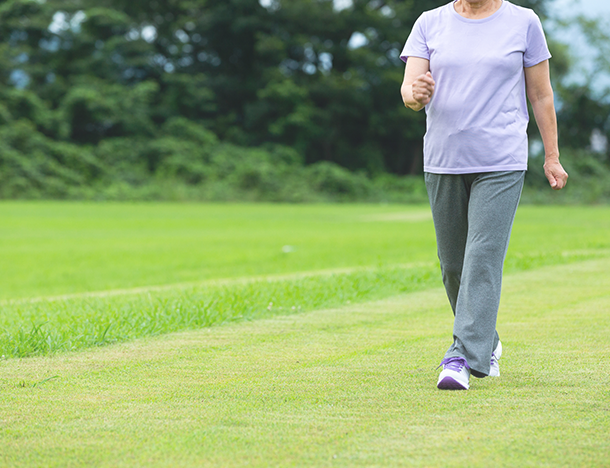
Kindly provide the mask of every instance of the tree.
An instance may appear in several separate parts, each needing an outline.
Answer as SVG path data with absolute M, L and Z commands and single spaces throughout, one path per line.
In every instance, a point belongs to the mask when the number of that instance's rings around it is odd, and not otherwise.
M 371 175 L 382 173 L 409 174 L 420 173 L 425 114 L 405 111 L 399 93 L 404 67 L 398 56 L 417 17 L 424 11 L 444 4 L 447 0 L 354 0 L 343 9 L 331 0 L 10 0 L 0 4 L 0 125 L 21 135 L 28 132 L 44 146 L 61 145 L 62 151 L 46 150 L 47 156 L 60 166 L 74 163 L 78 177 L 64 179 L 84 186 L 105 178 L 135 184 L 156 177 L 172 177 L 195 184 L 208 180 L 216 149 L 224 155 L 236 155 L 236 151 L 218 148 L 225 143 L 246 153 L 255 147 L 269 152 L 269 160 L 291 147 L 307 165 L 326 162 Z M 550 63 L 561 101 L 562 144 L 582 146 L 593 128 L 608 135 L 607 106 L 587 88 L 572 88 L 561 81 L 569 69 L 565 47 L 551 40 L 554 58 Z M 0 166 L 21 157 L 28 159 L 27 148 L 14 142 L 0 156 Z M 525 0 L 520 3 L 546 16 L 547 0 Z M 61 157 L 61 151 L 88 155 L 79 163 Z M 535 125 L 530 130 L 535 139 Z

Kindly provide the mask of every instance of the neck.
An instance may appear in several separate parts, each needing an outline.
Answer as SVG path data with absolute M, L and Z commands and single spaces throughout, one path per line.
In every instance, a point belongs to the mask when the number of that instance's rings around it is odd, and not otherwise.
M 480 0 L 476 1 L 466 0 L 457 0 L 454 5 L 457 12 L 463 16 L 474 19 L 488 17 L 497 11 L 502 4 L 502 0 Z

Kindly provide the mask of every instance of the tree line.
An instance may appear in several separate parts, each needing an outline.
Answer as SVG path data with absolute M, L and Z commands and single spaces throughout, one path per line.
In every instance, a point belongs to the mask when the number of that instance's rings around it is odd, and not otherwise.
M 399 93 L 404 67 L 398 56 L 415 20 L 422 12 L 443 4 L 447 0 L 355 0 L 346 3 L 328 0 L 7 0 L 0 5 L 0 198 L 38 198 L 260 199 L 281 201 L 362 200 L 410 201 L 426 199 L 420 180 L 403 176 L 420 174 L 425 115 L 404 110 Z M 565 84 L 563 79 L 571 69 L 567 47 L 549 37 L 554 58 L 551 62 L 555 88 L 561 103 L 559 117 L 561 145 L 575 155 L 571 171 L 607 175 L 610 165 L 609 150 L 589 151 L 592 133 L 603 140 L 610 134 L 608 103 L 586 85 Z M 518 2 L 545 17 L 549 1 L 525 0 Z M 541 174 L 533 170 L 530 178 L 533 189 L 541 184 Z M 530 126 L 531 139 L 537 140 L 535 125 Z

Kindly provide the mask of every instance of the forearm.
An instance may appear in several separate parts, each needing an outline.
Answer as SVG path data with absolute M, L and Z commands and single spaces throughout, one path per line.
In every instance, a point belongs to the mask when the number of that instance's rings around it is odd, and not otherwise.
M 557 161 L 559 157 L 557 122 L 554 104 L 553 95 L 551 94 L 536 100 L 531 101 L 532 106 L 537 125 L 541 136 L 544 147 L 546 161 Z
M 405 69 L 405 73 L 401 88 L 402 99 L 405 106 L 413 110 L 418 111 L 424 108 L 427 103 L 429 103 L 433 93 L 435 83 L 429 70 L 429 60 L 417 57 L 409 57 Z
M 545 174 L 551 186 L 555 190 L 561 190 L 567 184 L 568 175 L 563 168 L 559 160 L 557 123 L 552 91 L 541 95 L 538 99 L 530 99 L 538 127 L 542 138 L 545 151 L 545 157 L 544 168 Z

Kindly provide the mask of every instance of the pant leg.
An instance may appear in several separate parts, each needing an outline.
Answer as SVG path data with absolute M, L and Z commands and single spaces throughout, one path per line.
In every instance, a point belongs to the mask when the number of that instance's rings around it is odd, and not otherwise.
M 501 172 L 477 174 L 472 183 L 468 211 L 468 230 L 460 288 L 457 300 L 453 334 L 454 341 L 446 356 L 465 356 L 475 376 L 485 376 L 489 374 L 490 366 L 490 356 L 498 341 L 496 329 L 497 315 L 500 301 L 503 267 L 514 219 L 522 190 L 525 172 Z
M 493 173 L 453 175 L 424 174 L 434 220 L 439 255 L 445 288 L 455 316 L 454 329 L 454 342 L 447 352 L 446 357 L 458 356 L 466 358 L 475 376 L 488 376 L 491 353 L 500 340 L 495 328 L 499 303 L 503 262 L 505 257 L 513 221 L 523 185 L 524 172 Z
M 457 302 L 461 279 L 468 231 L 468 209 L 471 182 L 466 175 L 436 174 L 426 173 L 424 175 L 434 223 L 437 242 L 437 251 L 441 268 L 443 282 L 450 304 L 455 315 Z

